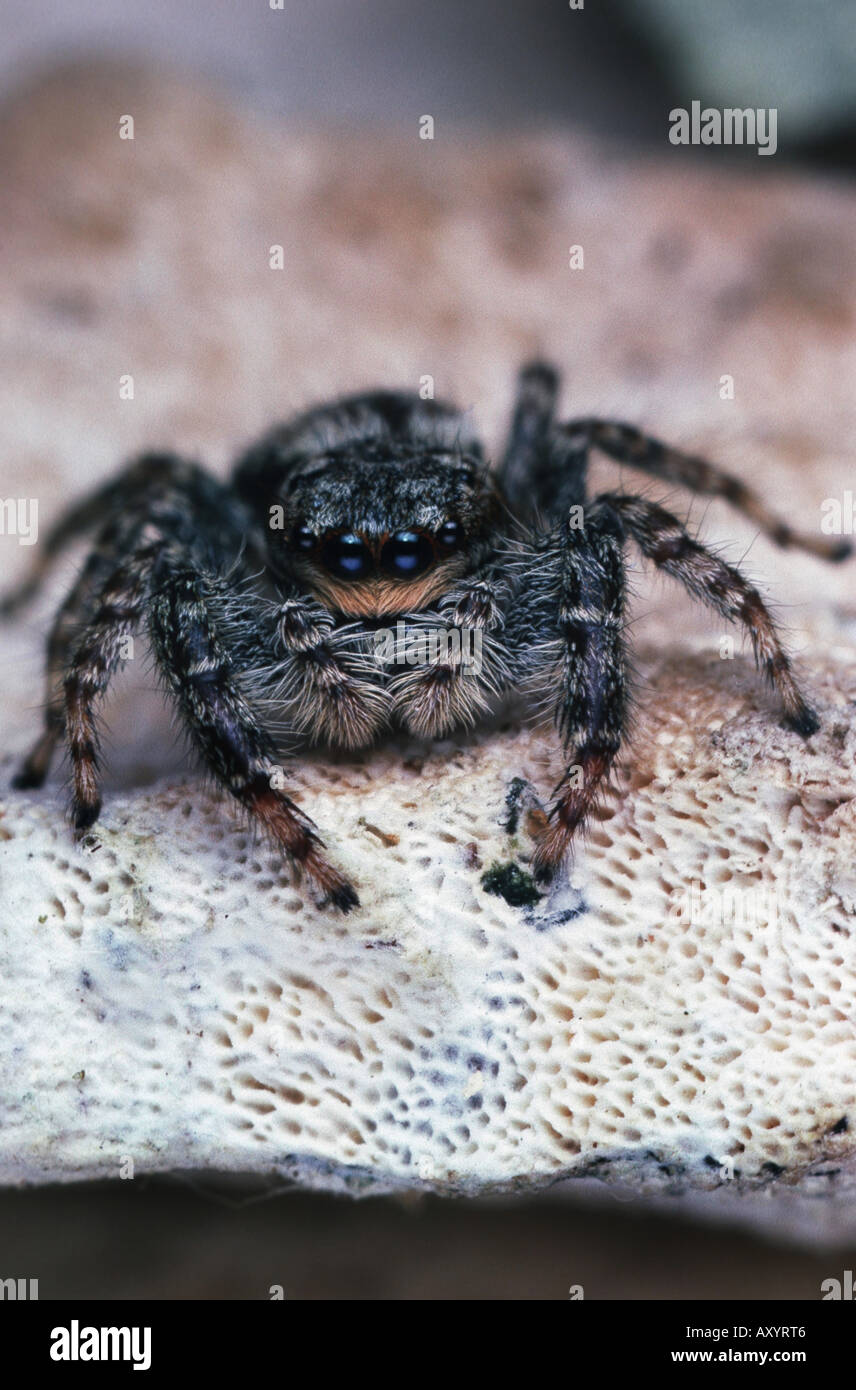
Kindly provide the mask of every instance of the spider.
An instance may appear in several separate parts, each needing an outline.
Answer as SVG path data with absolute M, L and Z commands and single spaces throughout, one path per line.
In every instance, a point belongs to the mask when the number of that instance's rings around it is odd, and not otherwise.
M 655 566 L 750 636 L 757 662 L 780 696 L 787 726 L 807 738 L 820 726 L 797 684 L 768 609 L 744 576 L 688 533 L 681 521 L 654 501 L 615 490 L 587 498 L 586 475 L 590 449 L 696 493 L 726 498 L 782 546 L 798 546 L 828 560 L 843 560 L 852 547 L 794 533 L 742 482 L 703 460 L 664 445 L 628 425 L 592 418 L 557 423 L 558 374 L 537 361 L 521 369 L 505 454 L 493 471 L 464 415 L 449 405 L 402 392 L 372 391 L 320 406 L 271 431 L 239 459 L 227 483 L 174 454 L 148 453 L 62 515 L 49 533 L 33 574 L 3 605 L 9 613 L 33 595 L 51 559 L 76 535 L 96 528 L 98 538 L 49 632 L 44 730 L 15 778 L 18 788 L 42 784 L 58 740 L 66 738 L 73 781 L 71 819 L 79 835 L 93 825 L 101 809 L 96 711 L 138 625 L 147 624 L 155 660 L 198 753 L 214 778 L 274 841 L 297 875 L 306 874 L 315 900 L 347 912 L 359 903 L 354 887 L 329 860 L 316 827 L 288 795 L 279 757 L 283 733 L 348 748 L 370 744 L 391 724 L 429 738 L 472 723 L 503 692 L 528 687 L 550 703 L 569 762 L 531 860 L 536 882 L 550 882 L 590 814 L 620 748 L 628 720 L 624 546 L 631 539 Z M 379 629 L 403 621 L 408 633 L 472 628 L 483 638 L 478 670 L 466 669 L 452 651 L 420 664 L 391 667 L 372 656 Z

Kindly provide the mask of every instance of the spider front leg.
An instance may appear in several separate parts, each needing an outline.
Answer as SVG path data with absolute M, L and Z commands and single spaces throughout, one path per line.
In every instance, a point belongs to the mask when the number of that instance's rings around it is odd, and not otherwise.
M 114 673 L 129 655 L 124 639 L 133 635 L 148 609 L 156 654 L 186 716 L 196 743 L 220 783 L 228 787 L 298 867 L 303 868 L 324 899 L 347 911 L 358 902 L 352 886 L 326 861 L 313 825 L 270 780 L 274 764 L 273 745 L 249 707 L 216 630 L 212 614 L 219 598 L 226 611 L 227 581 L 210 573 L 212 563 L 224 573 L 237 562 L 247 539 L 247 516 L 222 487 L 193 465 L 169 456 L 147 456 L 71 513 L 71 522 L 60 521 L 56 533 L 63 541 L 93 516 L 112 511 L 80 578 L 58 614 L 49 646 L 45 731 L 19 774 L 19 784 L 32 786 L 44 778 L 55 742 L 64 728 L 68 740 L 73 780 L 71 818 L 78 833 L 90 828 L 100 813 L 97 743 L 97 709 Z M 183 638 L 174 625 L 187 619 L 187 631 Z
M 692 594 L 729 621 L 742 624 L 751 639 L 757 663 L 782 699 L 787 725 L 807 738 L 818 731 L 820 721 L 803 696 L 794 678 L 790 662 L 782 646 L 773 618 L 758 592 L 737 569 L 727 564 L 691 537 L 678 519 L 660 506 L 644 499 L 618 493 L 602 494 L 596 502 L 612 509 L 644 555 L 658 567 L 678 580 Z
M 159 564 L 149 625 L 157 660 L 185 720 L 193 742 L 219 784 L 227 789 L 274 841 L 291 862 L 298 876 L 304 873 L 318 894 L 320 905 L 331 904 L 345 913 L 359 904 L 353 885 L 327 860 L 315 825 L 272 780 L 277 764 L 274 742 L 259 722 L 241 687 L 240 675 L 218 633 L 215 618 L 218 590 L 212 579 L 166 553 Z M 264 635 L 254 642 L 251 620 L 245 619 L 245 634 L 250 646 L 264 647 Z
M 607 780 L 621 744 L 627 716 L 628 686 L 623 630 L 626 589 L 621 526 L 607 506 L 590 509 L 582 529 L 565 520 L 536 552 L 538 573 L 529 596 L 537 604 L 535 613 L 523 611 L 523 625 L 533 624 L 530 653 L 523 660 L 539 682 L 558 677 L 559 693 L 553 712 L 571 761 L 561 782 L 545 828 L 538 839 L 531 863 L 535 880 L 549 883 L 563 862 L 575 835 L 584 827 Z

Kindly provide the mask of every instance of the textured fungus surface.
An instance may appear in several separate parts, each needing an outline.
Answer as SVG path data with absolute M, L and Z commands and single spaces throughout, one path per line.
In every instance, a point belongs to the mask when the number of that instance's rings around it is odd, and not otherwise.
M 66 825 L 61 777 L 37 795 L 5 794 L 0 812 L 2 1030 L 0 1179 L 20 1182 L 115 1174 L 126 1157 L 142 1172 L 187 1167 L 280 1174 L 356 1192 L 414 1187 L 471 1192 L 543 1186 L 566 1176 L 615 1179 L 633 1191 L 691 1189 L 748 1218 L 774 1192 L 794 1229 L 856 1225 L 856 767 L 853 569 L 831 571 L 757 541 L 748 567 L 773 591 L 824 727 L 808 744 L 783 729 L 747 658 L 673 591 L 637 576 L 635 735 L 569 880 L 543 899 L 527 875 L 533 833 L 562 763 L 555 735 L 516 720 L 435 746 L 391 743 L 362 758 L 297 757 L 294 796 L 322 827 L 333 855 L 358 884 L 363 908 L 345 920 L 319 913 L 188 764 L 178 765 L 168 720 L 141 659 L 109 707 L 111 781 L 97 833 L 77 848 Z M 824 497 L 840 495 L 852 426 L 853 204 L 841 193 L 770 178 L 762 195 L 741 180 L 599 161 L 588 147 L 549 141 L 440 151 L 290 137 L 252 125 L 209 96 L 131 73 L 103 70 L 54 78 L 0 121 L 9 184 L 0 217 L 9 256 L 0 293 L 15 329 L 2 347 L 4 494 L 37 495 L 46 522 L 68 496 L 144 444 L 177 443 L 223 467 L 228 452 L 277 415 L 341 389 L 436 374 L 438 391 L 479 403 L 479 422 L 495 448 L 516 363 L 537 348 L 571 369 L 579 413 L 611 412 L 723 460 L 811 526 Z M 46 603 L 3 632 L 4 746 L 18 753 L 33 731 Z M 716 503 L 704 515 L 704 533 L 738 561 L 754 532 Z M 588 269 L 575 282 L 567 268 L 567 242 L 585 243 Z M 137 117 L 134 150 L 121 148 L 114 122 L 127 110 Z M 4 568 L 11 577 L 30 556 L 4 538 Z M 268 268 L 269 245 L 289 242 L 281 278 Z M 118 376 L 135 374 L 135 402 L 118 403 Z M 734 372 L 738 397 L 724 404 L 717 382 Z
M 270 1166 L 313 1180 L 464 1188 L 538 1183 L 616 1163 L 625 1176 L 637 1154 L 699 1184 L 800 1172 L 848 1157 L 856 1119 L 856 970 L 852 700 L 830 674 L 817 673 L 826 728 L 809 751 L 775 724 L 746 671 L 712 658 L 654 660 L 633 750 L 568 882 L 534 905 L 486 889 L 492 870 L 513 865 L 524 882 L 533 822 L 551 782 L 552 738 L 516 727 L 431 749 L 391 748 L 362 761 L 302 761 L 294 771 L 299 802 L 328 827 L 336 854 L 359 883 L 364 909 L 344 922 L 317 912 L 281 871 L 274 857 L 191 779 L 110 801 L 102 826 L 82 849 L 73 849 L 57 796 L 12 802 L 2 819 L 7 939 L 2 978 L 17 985 L 4 1028 L 15 1045 L 6 1060 L 3 1167 L 6 1178 L 114 1172 L 125 1154 L 147 1169 L 206 1164 L 241 1170 Z

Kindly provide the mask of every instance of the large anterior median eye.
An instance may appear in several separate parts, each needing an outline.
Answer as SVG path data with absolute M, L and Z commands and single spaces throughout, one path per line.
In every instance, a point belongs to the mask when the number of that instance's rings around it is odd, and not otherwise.
M 417 532 L 403 530 L 395 533 L 383 545 L 380 558 L 381 567 L 387 575 L 397 578 L 408 578 L 420 573 L 426 569 L 433 563 L 434 555 L 430 542 Z
M 328 571 L 341 579 L 361 579 L 369 573 L 372 566 L 371 552 L 359 536 L 352 532 L 330 537 L 324 544 L 321 554 L 322 563 Z

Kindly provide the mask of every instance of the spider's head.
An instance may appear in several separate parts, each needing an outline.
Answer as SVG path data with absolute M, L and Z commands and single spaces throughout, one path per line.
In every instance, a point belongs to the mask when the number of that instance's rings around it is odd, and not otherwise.
M 271 532 L 275 563 L 284 564 L 323 602 L 337 611 L 367 618 L 420 610 L 451 586 L 481 554 L 496 511 L 495 493 L 485 485 L 481 460 L 442 454 L 387 457 L 364 456 L 357 460 L 330 458 L 290 479 L 281 533 Z

